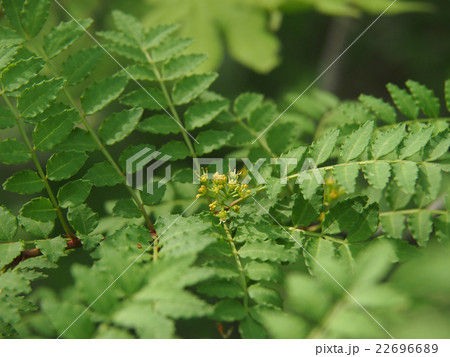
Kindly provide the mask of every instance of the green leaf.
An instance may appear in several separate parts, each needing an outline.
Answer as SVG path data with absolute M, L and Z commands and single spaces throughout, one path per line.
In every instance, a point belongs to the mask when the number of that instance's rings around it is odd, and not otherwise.
M 161 26 L 156 26 L 151 28 L 146 32 L 145 37 L 145 48 L 148 49 L 157 46 L 175 31 L 179 28 L 179 25 L 163 25 Z
M 405 216 L 401 214 L 391 214 L 387 215 L 380 215 L 380 219 L 384 232 L 388 233 L 392 238 L 401 239 L 403 238 L 403 234 L 405 227 Z
M 426 161 L 434 161 L 438 159 L 449 151 L 450 141 L 450 132 L 446 132 L 440 133 L 432 138 L 429 144 L 427 145 L 426 150 L 427 157 Z
M 227 298 L 234 299 L 232 298 L 243 297 L 244 293 L 241 286 L 233 280 L 216 280 L 209 281 L 201 284 L 196 289 L 198 293 L 209 296 L 221 298 Z
M 322 211 L 323 205 L 323 196 L 318 194 L 314 194 L 310 199 L 306 200 L 303 195 L 300 191 L 295 197 L 293 209 L 292 214 L 292 220 L 295 227 L 305 227 L 312 223 L 313 221 L 317 219 Z
M 90 84 L 84 91 L 81 98 L 81 103 L 84 110 L 87 115 L 91 115 L 99 111 L 117 98 L 118 98 L 125 88 L 128 82 L 128 77 L 125 76 L 115 75 Z
M 131 46 L 122 45 L 115 43 L 111 44 L 108 44 L 104 46 L 107 51 L 116 54 L 132 61 L 137 62 L 143 64 L 148 64 L 148 62 L 144 54 L 141 50 L 141 49 Z M 105 35 L 104 31 L 100 34 Z
M 390 129 L 385 132 L 378 131 L 375 139 L 372 144 L 371 152 L 374 158 L 377 159 L 386 155 L 390 153 L 396 149 L 404 139 L 406 133 L 405 130 L 405 125 L 400 125 L 396 127 L 391 129 Z
M 0 106 L 0 129 L 4 129 L 12 127 L 14 127 L 16 123 L 14 114 L 8 109 L 4 107 Z
M 18 216 L 19 223 L 24 229 L 24 230 L 33 236 L 41 239 L 49 236 L 52 231 L 53 231 L 54 227 L 54 221 L 47 222 L 43 222 L 37 221 L 27 217 Z
M 222 300 L 218 302 L 215 306 L 214 311 L 214 320 L 220 321 L 231 322 L 244 319 L 247 314 L 246 311 L 240 302 L 237 300 L 225 299 L 227 300 Z
M 158 150 L 164 154 L 171 156 L 171 161 L 174 161 L 183 159 L 189 156 L 191 154 L 190 153 L 186 146 L 183 142 L 177 141 L 169 141 L 169 142 L 165 144 Z
M 96 164 L 88 170 L 86 174 L 84 175 L 83 179 L 90 181 L 94 186 L 99 187 L 110 186 L 114 186 L 123 182 L 123 179 L 116 171 L 108 162 L 102 162 Z
M 421 187 L 430 198 L 430 200 L 435 200 L 438 196 L 440 192 L 441 186 L 442 174 L 440 165 L 436 164 L 426 163 L 428 164 L 423 164 L 419 166 L 419 180 Z
M 97 143 L 94 140 L 91 134 L 85 130 L 80 128 L 76 127 L 66 138 L 64 142 L 57 144 L 53 149 L 56 151 L 86 152 L 94 151 L 99 148 Z
M 243 258 L 258 259 L 262 261 L 283 262 L 290 261 L 294 258 L 293 253 L 283 246 L 270 241 L 261 242 L 257 241 L 254 242 L 248 241 L 239 249 L 238 254 Z
M 40 151 L 47 151 L 52 149 L 55 145 L 60 143 L 69 136 L 74 126 L 79 120 L 79 115 L 77 111 L 72 109 L 50 117 L 39 123 L 34 130 L 32 135 L 35 148 Z
M 133 40 L 137 44 L 142 44 L 144 40 L 144 31 L 142 26 L 140 22 L 134 17 L 130 15 L 117 10 L 112 12 L 115 25 L 118 30 L 121 31 Z
M 24 246 L 24 242 L 14 242 L 16 243 L 1 244 L 0 247 L 0 267 L 3 267 L 2 268 L 13 261 L 17 256 L 19 256 L 22 251 Z
M 76 41 L 84 34 L 86 29 L 91 25 L 93 21 L 91 19 L 79 20 L 78 23 L 74 20 L 67 22 L 62 22 L 57 26 L 52 29 L 44 38 L 44 49 L 48 57 L 51 58 L 57 55 L 61 52 L 66 49 Z
M 177 55 L 186 49 L 193 41 L 192 39 L 188 38 L 172 38 L 174 39 L 169 39 L 163 42 L 157 47 L 153 49 L 152 53 L 152 57 L 155 62 L 159 62 L 164 61 L 172 57 Z
M 267 337 L 264 328 L 253 319 L 250 317 L 248 317 L 239 323 L 239 332 L 240 334 L 243 339 L 264 339 Z
M 218 116 L 222 112 L 228 108 L 228 101 L 224 100 L 214 100 L 216 101 L 203 102 L 197 103 L 189 107 L 184 116 L 187 130 L 192 130 L 196 128 L 202 127 L 208 124 Z
M 31 194 L 41 192 L 44 188 L 44 183 L 42 179 L 38 175 L 36 172 L 29 170 L 23 170 L 16 173 L 12 176 L 3 184 L 3 188 L 8 191 L 13 192 L 24 194 Z
M 418 172 L 419 170 L 416 163 L 410 161 L 401 162 L 392 164 L 392 167 L 395 180 L 405 193 L 411 193 L 411 194 L 415 192 L 415 186 L 418 176 Z
M 381 99 L 376 98 L 372 96 L 360 95 L 359 100 L 368 108 L 380 118 L 380 119 L 389 124 L 393 124 L 397 121 L 397 116 L 394 108 L 390 104 L 385 102 Z
M 15 237 L 17 230 L 17 220 L 15 215 L 9 210 L 5 206 L 0 206 L 0 241 L 11 241 Z
M 370 238 L 377 231 L 379 224 L 378 215 L 379 217 L 379 208 L 378 203 L 375 202 L 365 207 L 362 211 L 355 215 L 352 224 L 348 229 L 348 234 L 346 239 L 350 242 L 358 242 L 366 240 Z
M 413 132 L 408 135 L 404 141 L 404 145 L 400 151 L 400 158 L 403 159 L 410 157 L 422 149 L 430 140 L 433 133 L 433 127 L 421 128 L 418 132 Z
M 193 75 L 184 78 L 177 82 L 174 86 L 172 92 L 172 98 L 175 105 L 180 105 L 188 103 L 197 97 L 203 92 L 214 82 L 217 77 L 217 73 L 211 73 L 207 74 L 203 74 Z
M 149 301 L 154 302 L 155 310 L 162 315 L 175 319 L 179 319 L 181 318 L 186 319 L 210 315 L 214 308 L 190 292 L 179 289 L 167 288 L 160 287 L 157 289 L 152 289 L 151 291 L 145 290 L 140 292 L 135 298 L 139 301 Z
M 5 46 L 12 46 L 17 45 L 22 43 L 26 40 L 25 39 L 15 31 L 7 27 L 0 27 L 0 46 L 4 47 Z
M 279 281 L 281 278 L 281 272 L 277 265 L 265 262 L 251 261 L 245 265 L 245 272 L 249 279 L 257 281 Z
M 155 312 L 151 303 L 134 303 L 126 306 L 114 313 L 112 319 L 116 325 L 135 330 L 140 338 L 144 338 L 148 339 L 155 338 L 173 338 L 175 331 L 175 325 L 173 321 Z
M 208 56 L 201 54 L 187 54 L 189 55 L 184 55 L 173 58 L 164 64 L 162 70 L 162 78 L 167 81 L 176 79 L 187 75 L 194 71 Z
M 136 109 L 125 110 L 119 113 L 115 113 L 103 121 L 99 131 L 100 136 L 107 145 L 111 145 L 117 142 L 121 141 L 133 132 L 137 125 L 143 113 L 143 109 L 138 108 Z
M 1 46 L 0 44 L 0 71 L 1 71 L 10 64 L 12 60 L 13 60 L 19 49 L 19 47 L 15 46 Z
M 150 67 L 146 64 L 136 64 L 126 67 L 126 70 L 124 70 L 124 75 L 129 75 L 133 80 L 142 81 L 157 81 L 157 78 L 153 71 L 151 67 Z
M 276 290 L 269 288 L 259 283 L 257 283 L 250 286 L 248 290 L 249 297 L 259 305 L 266 305 L 270 306 L 281 307 L 282 303 L 282 300 L 279 294 Z
M 374 127 L 373 121 L 368 121 L 357 130 L 352 133 L 344 142 L 341 148 L 341 156 L 343 160 L 347 162 L 356 158 L 364 152 L 369 143 Z
M 3 70 L 1 74 L 0 80 L 2 87 L 5 92 L 11 92 L 16 90 L 27 83 L 40 72 L 46 62 L 40 58 L 31 57 L 33 58 L 24 59 L 13 63 Z
M 436 234 L 438 238 L 439 242 L 447 247 L 450 247 L 450 216 L 447 211 L 447 214 L 442 215 L 435 220 L 435 224 Z
M 28 33 L 30 37 L 34 37 L 40 33 L 46 22 L 49 12 L 50 4 L 50 0 L 26 0 L 24 6 L 22 17 L 22 23 L 25 31 Z
M 137 218 L 141 217 L 141 213 L 136 205 L 133 200 L 129 199 L 122 199 L 118 201 L 117 201 L 113 209 L 113 214 L 114 216 L 118 216 L 126 218 Z
M 56 211 L 49 199 L 43 197 L 39 197 L 33 199 L 27 203 L 22 207 L 20 211 L 20 215 L 27 218 L 41 222 L 53 222 L 56 217 Z
M 89 235 L 79 234 L 79 237 L 82 242 L 82 246 L 84 250 L 88 250 L 89 251 L 95 249 L 104 239 L 104 238 L 101 234 L 95 235 Z
M 24 144 L 14 139 L 8 139 L 0 142 L 0 162 L 7 164 L 20 164 L 28 162 L 30 160 L 31 156 L 30 152 L 27 149 Z
M 4 0 L 2 4 L 6 16 L 11 25 L 20 33 L 23 34 L 24 30 L 22 24 L 22 14 L 25 0 Z
M 357 217 L 363 213 L 367 200 L 367 198 L 363 197 L 353 197 L 337 203 L 329 209 L 329 211 L 325 215 L 322 226 L 323 233 L 328 234 L 337 234 L 347 230 L 351 228 L 357 219 Z
M 104 51 L 98 47 L 90 47 L 82 50 L 70 56 L 65 63 L 63 67 L 61 75 L 67 80 L 66 85 L 68 86 L 72 86 L 77 84 L 84 80 L 93 71 L 100 61 L 104 55 Z
M 209 130 L 202 132 L 198 135 L 196 139 L 199 144 L 195 143 L 196 150 L 199 155 L 203 155 L 209 153 L 222 147 L 230 140 L 233 134 L 227 131 Z
M 152 206 L 157 204 L 160 203 L 163 198 L 166 191 L 166 185 L 162 185 L 161 187 L 158 187 L 158 182 L 154 181 L 148 181 L 144 186 L 144 190 L 140 192 L 140 195 L 143 203 L 148 206 Z M 147 192 L 149 184 L 153 186 L 153 193 L 151 194 Z M 192 182 L 192 176 L 191 174 L 191 178 L 188 182 Z
M 430 211 L 423 210 L 418 213 L 411 214 L 408 218 L 408 226 L 414 238 L 420 246 L 426 246 L 427 243 L 430 237 L 431 233 L 433 229 L 433 225 Z
M 162 110 L 168 107 L 167 101 L 163 93 L 157 88 L 147 88 L 144 90 L 141 88 L 131 92 L 120 98 L 120 102 L 123 104 L 134 107 L 139 107 L 150 110 Z
M 419 109 L 416 104 L 412 96 L 407 93 L 406 90 L 401 89 L 397 86 L 390 83 L 386 86 L 395 104 L 402 113 L 407 117 L 411 119 L 417 119 L 418 117 Z
M 416 103 L 420 108 L 425 115 L 431 117 L 438 117 L 440 112 L 440 106 L 439 99 L 435 96 L 433 91 L 429 89 L 425 86 L 417 82 L 411 80 L 407 80 L 406 84 L 411 92 Z
M 209 223 L 203 222 L 194 217 L 186 218 L 182 218 L 178 217 L 175 221 L 176 216 L 166 215 L 157 219 L 156 231 L 165 233 L 159 235 L 160 241 L 164 248 L 161 251 L 161 256 L 169 257 L 178 259 L 184 256 L 194 256 L 202 251 L 208 246 L 215 242 L 215 238 L 205 230 L 210 227 Z M 195 240 L 187 240 L 184 238 L 190 235 L 196 236 Z
M 251 112 L 249 120 L 249 126 L 255 130 L 264 130 L 276 119 L 277 115 L 277 108 L 275 104 L 271 102 L 267 102 L 262 105 Z
M 372 163 L 366 164 L 363 167 L 364 176 L 371 186 L 372 186 L 376 189 L 380 189 L 381 190 L 385 188 L 389 180 L 390 176 L 390 167 L 389 163 L 381 161 L 377 161 Z
M 90 234 L 97 227 L 98 223 L 98 214 L 93 211 L 90 207 L 85 204 L 81 204 L 81 205 L 73 207 L 69 207 L 68 214 L 67 212 L 67 217 L 72 227 L 78 232 L 84 234 Z
M 149 118 L 144 119 L 138 126 L 138 130 L 144 132 L 148 132 L 154 134 L 164 134 L 166 135 L 172 133 L 176 134 L 180 132 L 181 128 L 179 124 L 171 117 L 166 114 L 160 115 L 155 115 Z
M 348 193 L 352 193 L 355 191 L 356 179 L 359 173 L 359 163 L 350 163 L 348 164 L 335 166 L 333 169 L 333 174 L 335 178 L 337 183 Z
M 244 93 L 237 97 L 234 103 L 234 111 L 239 118 L 244 119 L 248 119 L 251 113 L 262 104 L 263 100 L 263 95 L 254 93 Z
M 81 169 L 85 163 L 88 157 L 85 153 L 79 152 L 77 153 L 73 152 L 68 151 L 55 154 L 48 160 L 46 167 L 46 173 L 48 178 L 52 181 L 59 181 L 67 179 L 71 177 L 77 173 Z
M 51 239 L 45 240 L 41 240 L 36 242 L 36 246 L 49 261 L 55 263 L 62 257 L 65 256 L 65 251 L 67 247 L 66 241 L 61 237 L 57 237 Z
M 336 129 L 329 132 L 322 137 L 318 140 L 314 141 L 314 143 L 310 146 L 308 154 L 310 158 L 312 158 L 317 166 L 318 166 L 328 160 L 335 148 L 336 143 L 339 136 L 339 129 Z
M 43 81 L 35 84 L 31 87 L 25 90 L 18 98 L 18 109 L 21 116 L 25 118 L 32 118 L 41 113 L 50 106 L 51 102 L 55 99 L 62 88 L 64 86 L 65 80 L 61 78 L 55 78 Z
M 86 200 L 90 193 L 91 187 L 92 189 L 92 184 L 86 180 L 81 179 L 74 181 L 70 182 L 61 187 L 58 192 L 57 197 L 61 207 L 66 208 L 80 205 Z

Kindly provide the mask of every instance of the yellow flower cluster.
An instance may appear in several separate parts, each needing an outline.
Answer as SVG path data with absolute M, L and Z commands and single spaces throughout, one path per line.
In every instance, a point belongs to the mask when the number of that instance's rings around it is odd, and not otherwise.
M 248 185 L 239 183 L 239 177 L 242 173 L 234 171 L 229 171 L 227 175 L 216 172 L 210 180 L 207 170 L 200 175 L 200 181 L 201 185 L 198 191 L 197 198 L 204 196 L 206 196 L 210 202 L 209 207 L 210 212 L 219 218 L 221 222 L 226 222 L 230 212 L 239 213 L 240 207 L 236 202 L 237 200 L 244 199 L 250 196 L 251 192 L 248 188 Z

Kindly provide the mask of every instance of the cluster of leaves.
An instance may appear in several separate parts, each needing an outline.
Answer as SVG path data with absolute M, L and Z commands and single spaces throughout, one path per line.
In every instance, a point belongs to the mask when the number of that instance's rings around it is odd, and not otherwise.
M 243 93 L 233 103 L 209 89 L 218 74 L 196 72 L 206 56 L 184 52 L 192 41 L 174 36 L 177 26 L 167 25 L 144 29 L 136 19 L 119 11 L 112 12 L 116 30 L 98 32 L 104 48 L 90 47 L 75 51 L 72 45 L 82 36 L 92 20 L 67 21 L 42 34 L 49 10 L 49 0 L 3 0 L 2 5 L 11 27 L 0 28 L 0 82 L 1 86 L 0 129 L 10 129 L 19 136 L 0 141 L 0 162 L 6 165 L 25 165 L 3 183 L 3 190 L 33 197 L 16 212 L 0 205 L 0 334 L 7 337 L 43 337 L 150 338 L 189 337 L 194 330 L 208 337 L 296 337 L 317 336 L 329 330 L 332 337 L 361 337 L 360 331 L 374 331 L 376 324 L 367 329 L 341 327 L 366 314 L 350 305 L 336 323 L 334 311 L 349 304 L 341 287 L 346 286 L 364 306 L 386 311 L 406 309 L 405 299 L 423 298 L 418 291 L 411 291 L 416 283 L 399 285 L 407 270 L 416 267 L 413 257 L 434 244 L 449 248 L 448 207 L 442 207 L 449 143 L 448 118 L 440 118 L 441 104 L 432 91 L 417 82 L 407 82 L 410 93 L 393 85 L 388 85 L 395 107 L 379 99 L 363 95 L 358 103 L 339 103 L 334 97 L 317 91 L 305 99 L 309 105 L 279 119 L 255 145 L 251 143 L 278 115 L 276 104 L 256 93 Z M 252 188 L 238 182 L 238 174 L 218 175 L 199 192 L 212 194 L 216 205 L 187 217 L 172 214 L 179 200 L 188 207 L 199 189 L 192 184 L 192 160 L 214 152 L 228 157 L 269 158 L 297 158 L 297 164 L 283 172 L 281 168 L 265 165 L 260 169 L 268 185 Z M 147 148 L 169 156 L 173 166 L 173 180 L 166 186 L 154 187 L 153 194 L 132 189 L 125 179 L 137 169 L 127 167 L 125 160 Z M 124 187 L 107 214 L 98 215 L 86 202 L 94 201 L 103 187 Z M 32 292 L 30 283 L 51 273 L 54 268 L 71 277 L 74 285 L 56 289 L 41 287 Z M 118 73 L 104 73 L 97 67 L 105 57 L 105 48 L 121 64 Z M 68 268 L 58 264 L 77 255 L 71 250 L 82 247 L 90 262 L 75 262 Z M 395 261 L 404 264 L 394 280 L 382 285 Z M 314 134 L 317 119 L 321 118 L 316 140 L 310 145 L 298 145 L 307 141 L 304 132 Z M 446 82 L 446 105 L 450 110 L 450 82 Z M 448 294 L 447 284 L 441 287 L 435 301 Z M 380 314 L 383 323 L 390 323 L 389 314 Z M 329 270 L 342 286 L 330 282 Z M 290 183 L 282 186 L 279 174 Z M 444 263 L 435 266 L 449 272 Z M 300 171 L 310 161 L 314 166 Z M 419 119 L 419 110 L 427 117 Z

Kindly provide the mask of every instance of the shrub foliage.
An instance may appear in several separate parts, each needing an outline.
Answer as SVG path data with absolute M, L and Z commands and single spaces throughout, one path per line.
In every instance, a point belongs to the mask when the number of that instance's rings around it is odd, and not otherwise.
M 407 81 L 405 89 L 389 83 L 390 102 L 363 94 L 357 102 L 340 102 L 330 94 L 314 90 L 280 119 L 253 145 L 253 141 L 279 114 L 276 104 L 255 93 L 244 93 L 232 102 L 209 89 L 218 74 L 195 71 L 206 57 L 200 54 L 183 54 L 193 40 L 176 36 L 177 26 L 170 25 L 144 29 L 136 19 L 119 11 L 113 13 L 115 29 L 95 34 L 102 41 L 80 49 L 77 41 L 89 30 L 92 19 L 66 21 L 51 29 L 44 28 L 49 11 L 49 0 L 3 0 L 3 9 L 11 26 L 1 28 L 0 51 L 1 88 L 0 127 L 18 135 L 0 141 L 0 163 L 13 166 L 14 173 L 3 183 L 3 190 L 30 198 L 17 212 L 0 205 L 0 334 L 5 337 L 129 338 L 212 337 L 385 337 L 388 330 L 412 336 L 391 313 L 407 314 L 412 321 L 422 321 L 420 313 L 435 314 L 436 301 L 448 310 L 448 278 L 444 284 L 431 276 L 450 269 L 440 254 L 449 248 L 449 202 L 443 204 L 448 172 L 449 122 L 442 103 L 429 88 L 414 81 Z M 299 160 L 283 174 L 279 166 L 264 164 L 261 171 L 267 185 L 234 188 L 235 173 L 208 181 L 208 192 L 195 200 L 196 188 L 189 183 L 193 175 L 191 159 L 208 156 L 262 158 L 293 157 Z M 125 160 L 146 147 L 171 156 L 174 180 L 150 194 L 127 186 Z M 102 213 L 92 210 L 105 188 L 114 187 L 121 193 Z M 57 273 L 66 274 L 68 283 L 56 289 L 47 288 L 44 279 Z M 437 292 L 431 298 L 416 289 L 411 276 L 431 280 L 425 285 Z M 105 73 L 100 64 L 110 60 L 109 54 L 119 63 L 116 73 Z M 445 83 L 445 107 L 450 111 L 450 82 Z M 195 201 L 194 207 L 183 216 L 175 214 Z M 220 180 L 231 188 L 221 196 Z M 317 166 L 300 170 L 312 158 Z M 433 246 L 442 251 L 428 260 Z M 320 173 L 324 181 L 313 180 L 314 173 Z M 280 184 L 280 173 L 287 181 L 287 185 Z

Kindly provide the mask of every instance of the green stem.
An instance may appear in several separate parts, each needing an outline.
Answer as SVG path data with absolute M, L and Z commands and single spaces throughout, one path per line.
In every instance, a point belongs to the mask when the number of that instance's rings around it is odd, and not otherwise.
M 181 129 L 181 133 L 186 144 L 195 161 L 197 159 L 197 155 L 192 144 L 175 107 L 171 97 L 163 80 L 158 68 L 150 55 L 144 47 L 140 47 L 145 56 L 149 64 L 150 64 L 159 84 L 170 109 L 173 119 L 175 119 L 179 125 Z M 199 163 L 196 161 L 197 165 Z
M 241 284 L 241 286 L 244 292 L 244 307 L 247 311 L 248 307 L 248 291 L 246 279 L 244 271 L 239 257 L 238 252 L 234 243 L 233 237 L 232 237 L 228 226 L 225 222 L 223 225 L 224 230 L 225 230 L 228 242 L 232 250 L 233 255 L 239 272 Z
M 63 90 L 73 109 L 76 109 L 80 113 L 80 117 L 83 125 L 89 133 L 96 143 L 98 147 L 107 160 L 118 174 L 122 177 L 122 182 L 139 209 L 149 229 L 152 233 L 156 232 L 155 228 L 146 211 L 142 201 L 131 187 L 127 185 L 125 173 L 124 174 L 102 142 L 89 123 L 86 115 L 83 109 L 75 101 L 66 86 L 64 86 Z M 58 75 L 57 71 L 50 60 L 45 54 L 45 53 L 35 46 L 34 44 L 30 43 L 38 55 L 42 57 L 46 62 L 50 71 L 56 78 Z
M 2 92 L 2 96 L 4 100 L 12 112 L 14 113 L 18 128 L 21 135 L 31 155 L 33 161 L 40 177 L 43 182 L 47 192 L 50 200 L 56 211 L 59 220 L 64 230 L 69 237 L 74 238 L 76 237 L 63 215 L 58 202 L 50 186 L 46 175 L 41 165 L 31 142 L 30 141 L 26 132 L 24 123 L 17 110 L 12 104 L 7 96 Z
M 376 130 L 381 130 L 379 131 L 386 130 L 398 126 L 399 124 L 403 124 L 410 125 L 418 122 L 422 122 L 427 123 L 435 121 L 450 121 L 450 118 L 424 118 L 426 119 L 422 119 L 410 120 L 404 121 L 393 124 L 386 125 L 376 128 Z
M 361 165 L 365 165 L 378 162 L 386 162 L 390 164 L 405 162 L 413 162 L 409 160 L 404 160 L 398 159 L 396 160 L 368 160 L 356 162 L 351 162 L 321 167 L 305 170 L 300 173 L 294 174 L 287 177 L 289 179 L 293 179 L 297 178 L 300 174 L 305 174 L 303 173 L 311 172 L 314 170 L 319 170 L 328 171 L 332 170 L 337 167 L 339 167 L 356 164 Z M 427 162 L 415 162 L 413 163 L 420 164 L 427 164 Z
M 381 216 L 386 216 L 400 214 L 408 215 L 422 212 L 423 211 L 429 212 L 433 214 L 442 215 L 446 215 L 450 214 L 446 211 L 440 210 L 435 210 L 423 209 L 417 208 L 419 209 L 409 209 L 405 210 L 391 211 L 382 212 L 378 215 Z

